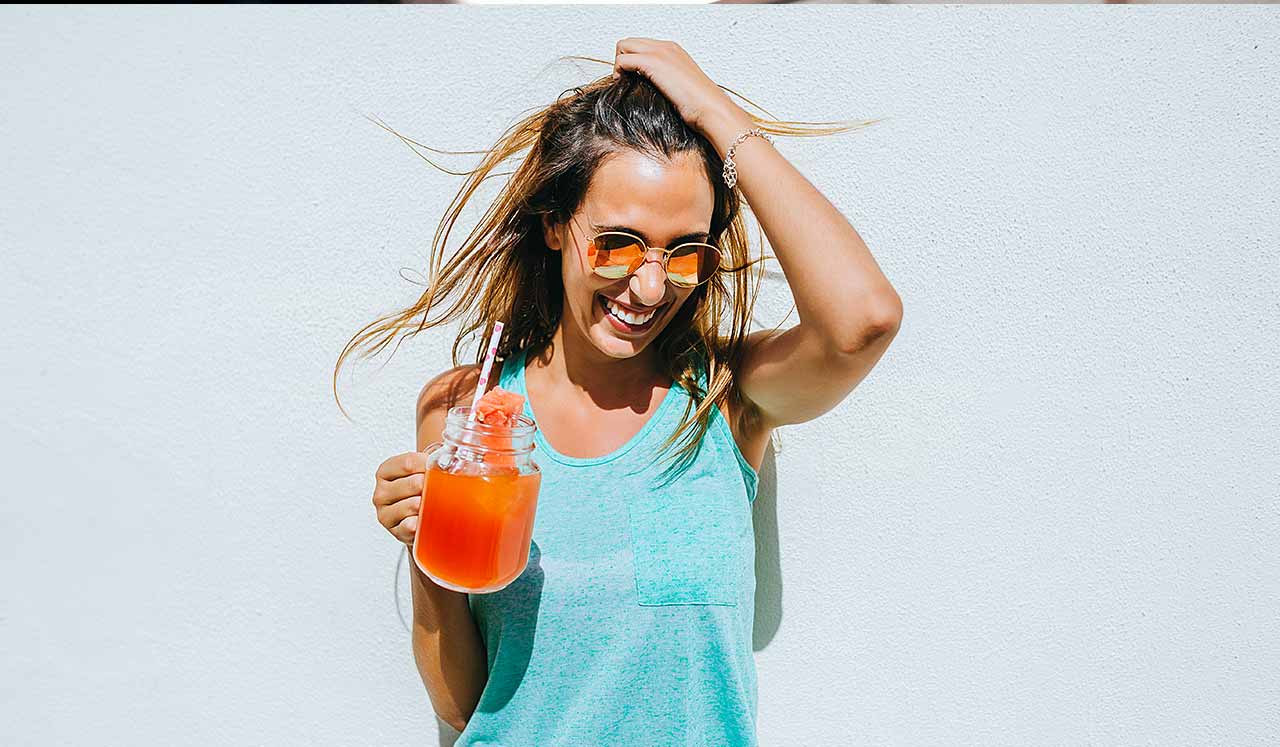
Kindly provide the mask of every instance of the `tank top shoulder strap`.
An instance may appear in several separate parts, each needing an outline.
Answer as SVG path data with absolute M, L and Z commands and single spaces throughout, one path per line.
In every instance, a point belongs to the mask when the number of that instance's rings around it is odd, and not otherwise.
M 716 407 L 712 411 L 709 432 L 718 453 L 729 459 L 730 454 L 739 468 L 751 502 L 754 502 L 758 490 L 759 476 L 755 468 L 750 465 L 738 446 L 731 427 L 720 408 Z M 695 367 L 697 383 L 705 393 L 709 387 L 708 358 L 703 354 Z
M 527 398 L 524 385 L 523 372 L 525 361 L 525 350 L 520 350 L 510 354 L 503 360 L 498 382 L 498 386 L 507 391 L 517 393 Z

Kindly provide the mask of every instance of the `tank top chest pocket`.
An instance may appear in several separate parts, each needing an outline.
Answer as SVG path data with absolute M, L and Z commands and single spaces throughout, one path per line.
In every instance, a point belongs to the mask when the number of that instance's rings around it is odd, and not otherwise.
M 750 504 L 739 482 L 736 490 L 732 479 L 714 479 L 720 476 L 704 475 L 705 479 L 632 494 L 628 502 L 629 527 L 638 602 L 642 605 L 711 605 L 736 606 L 751 564 L 754 538 L 750 518 Z

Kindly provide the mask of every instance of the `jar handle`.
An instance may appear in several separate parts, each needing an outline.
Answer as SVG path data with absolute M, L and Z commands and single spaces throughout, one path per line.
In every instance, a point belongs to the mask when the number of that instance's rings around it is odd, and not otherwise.
M 443 441 L 435 441 L 427 445 L 427 446 L 419 452 L 429 456 L 431 453 L 442 446 L 443 446 Z

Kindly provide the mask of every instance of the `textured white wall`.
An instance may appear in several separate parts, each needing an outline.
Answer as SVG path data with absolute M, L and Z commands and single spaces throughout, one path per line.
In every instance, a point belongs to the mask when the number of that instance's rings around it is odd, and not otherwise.
M 619 36 L 675 38 L 719 81 L 788 119 L 890 118 L 863 133 L 777 144 L 859 229 L 905 301 L 906 323 L 885 360 L 841 407 L 817 421 L 784 430 L 758 500 L 760 731 L 762 744 L 1260 744 L 1280 735 L 1277 413 L 1280 14 L 1269 6 L 1093 7 L 491 8 L 275 7 L 11 8 L 0 9 L 0 291 L 4 490 L 0 528 L 0 742 L 7 744 L 432 744 L 452 741 L 431 713 L 392 594 L 398 547 L 375 520 L 369 499 L 377 463 L 413 445 L 413 399 L 423 381 L 446 366 L 447 333 L 424 335 L 341 381 L 354 424 L 339 416 L 329 388 L 334 356 L 358 326 L 417 297 L 396 270 L 425 267 L 425 247 L 460 180 L 437 173 L 361 115 L 371 114 L 432 147 L 485 148 L 520 114 L 604 69 L 553 62 L 562 53 L 609 58 Z M 761 324 L 777 323 L 789 307 L 778 277 L 760 307 Z

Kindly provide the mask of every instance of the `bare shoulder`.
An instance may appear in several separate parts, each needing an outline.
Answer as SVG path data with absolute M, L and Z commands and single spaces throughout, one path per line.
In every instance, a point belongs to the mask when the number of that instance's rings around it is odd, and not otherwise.
M 429 444 L 439 440 L 449 409 L 458 405 L 469 405 L 479 380 L 479 365 L 468 364 L 448 369 L 428 381 L 422 388 L 418 396 L 416 406 L 417 448 L 420 452 Z M 496 385 L 498 377 L 491 374 L 488 389 Z
M 417 402 L 417 409 L 419 421 L 425 414 L 435 411 L 445 411 L 466 399 L 468 383 L 472 394 L 479 378 L 479 367 L 473 364 L 469 364 L 448 369 L 426 382 L 419 394 Z

